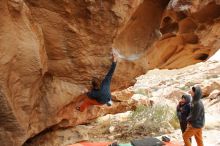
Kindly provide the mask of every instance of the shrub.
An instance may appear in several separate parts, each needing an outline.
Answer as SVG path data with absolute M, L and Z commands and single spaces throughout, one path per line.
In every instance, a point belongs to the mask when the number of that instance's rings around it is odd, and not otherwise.
M 190 88 L 190 86 L 185 86 L 178 88 L 182 90 L 184 91 L 188 91 Z
M 127 121 L 122 122 L 116 124 L 118 125 L 114 125 L 117 133 L 122 133 L 119 138 L 127 138 L 132 135 L 134 138 L 136 134 L 139 138 L 141 136 L 152 135 L 152 133 L 157 134 L 162 132 L 164 135 L 165 131 L 169 131 L 174 128 L 171 126 L 178 127 L 175 115 L 175 111 L 168 106 L 162 105 L 156 105 L 151 107 L 149 106 L 145 107 L 147 106 L 139 105 L 136 110 L 131 113 Z M 162 131 L 163 128 L 164 131 Z
M 148 133 L 152 133 L 159 132 L 161 128 L 170 128 L 168 123 L 175 115 L 172 109 L 167 106 L 163 105 L 156 105 L 151 107 L 149 106 L 147 107 L 143 106 L 139 106 L 131 115 L 131 117 L 130 117 L 133 122 L 133 124 L 132 128 L 135 128 L 140 126 Z
M 174 129 L 179 129 L 180 127 L 178 118 L 176 114 L 175 113 L 173 117 L 169 122 Z

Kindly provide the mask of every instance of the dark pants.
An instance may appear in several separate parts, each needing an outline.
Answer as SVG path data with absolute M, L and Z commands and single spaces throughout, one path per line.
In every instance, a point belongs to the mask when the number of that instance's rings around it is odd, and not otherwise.
M 187 122 L 180 122 L 180 126 L 182 133 L 183 134 L 186 130 L 187 126 Z
M 187 122 L 180 122 L 180 126 L 182 133 L 182 134 L 186 131 L 187 127 Z M 190 137 L 190 142 L 192 142 L 192 139 Z

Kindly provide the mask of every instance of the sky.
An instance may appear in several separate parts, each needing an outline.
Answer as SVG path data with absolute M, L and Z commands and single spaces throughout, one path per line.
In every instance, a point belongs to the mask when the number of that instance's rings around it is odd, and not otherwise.
M 212 61 L 216 60 L 214 61 L 220 61 L 220 48 L 213 56 L 208 59 L 208 60 Z

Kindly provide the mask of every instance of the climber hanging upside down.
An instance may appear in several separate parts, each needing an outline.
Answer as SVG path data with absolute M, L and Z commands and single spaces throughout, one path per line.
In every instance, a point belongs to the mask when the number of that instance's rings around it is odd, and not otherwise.
M 117 55 L 114 53 L 112 53 L 112 58 L 113 60 L 110 68 L 104 79 L 101 83 L 101 85 L 98 84 L 98 82 L 97 78 L 94 78 L 92 81 L 92 90 L 86 94 L 86 96 L 83 102 L 80 106 L 81 107 L 77 107 L 77 110 L 80 110 L 82 112 L 87 108 L 93 105 L 101 105 L 108 104 L 106 105 L 111 106 L 112 104 L 112 98 L 110 88 L 111 80 L 116 67 L 117 61 Z

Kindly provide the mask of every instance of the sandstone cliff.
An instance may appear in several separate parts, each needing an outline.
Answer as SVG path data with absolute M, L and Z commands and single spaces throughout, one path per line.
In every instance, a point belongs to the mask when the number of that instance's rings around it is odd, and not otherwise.
M 97 77 L 101 80 L 110 65 L 111 47 L 117 47 L 119 51 L 125 55 L 140 54 L 140 58 L 132 62 L 122 60 L 118 65 L 113 79 L 112 90 L 124 88 L 134 83 L 134 78 L 144 73 L 149 69 L 157 67 L 162 68 L 178 68 L 205 60 L 216 51 L 219 46 L 219 36 L 220 30 L 219 24 L 220 8 L 219 1 L 209 0 L 210 1 L 194 0 L 191 2 L 184 0 L 179 1 L 159 0 L 77 0 L 74 1 L 66 0 L 55 1 L 51 0 L 0 0 L 0 69 L 0 103 L 1 107 L 0 114 L 0 137 L 1 145 L 21 145 L 29 138 L 54 125 L 67 127 L 88 121 L 88 120 L 109 112 L 108 110 L 100 110 L 96 107 L 90 111 L 83 113 L 78 113 L 74 109 L 80 99 L 81 91 L 91 87 L 91 80 L 93 76 Z

